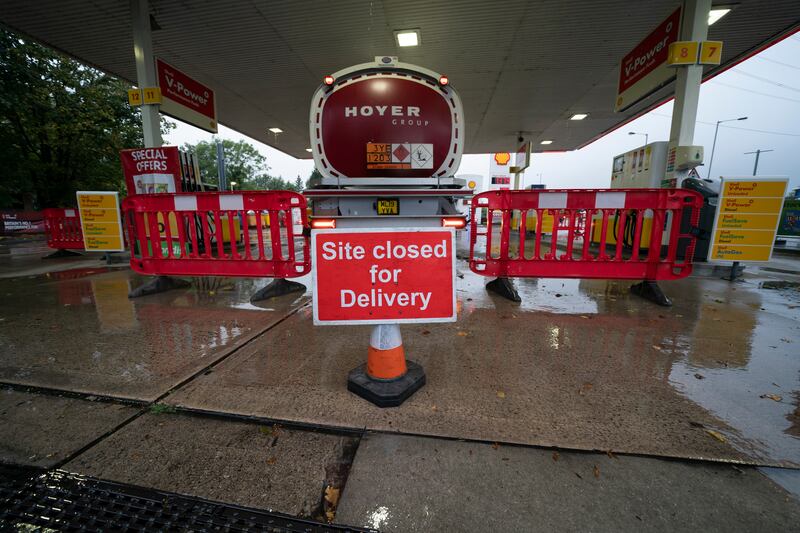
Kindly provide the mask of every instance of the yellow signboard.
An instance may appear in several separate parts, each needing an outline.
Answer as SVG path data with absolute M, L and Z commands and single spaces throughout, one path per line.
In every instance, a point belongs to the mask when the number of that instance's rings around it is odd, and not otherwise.
M 159 87 L 149 87 L 143 89 L 144 99 L 144 104 L 162 104 L 162 96 L 161 91 Z
M 697 63 L 699 43 L 692 41 L 678 41 L 670 44 L 669 49 L 667 64 L 671 66 L 682 65 L 692 65 Z
M 138 89 L 128 89 L 128 98 L 130 106 L 138 106 L 142 105 L 142 91 Z
M 744 178 L 722 178 L 721 193 L 718 202 L 708 260 L 712 262 L 743 261 L 770 261 L 788 179 L 780 177 L 768 178 L 742 177 Z
M 124 246 L 121 219 L 118 203 L 118 192 L 99 192 L 77 191 L 77 200 L 86 251 L 124 251 Z
M 722 41 L 702 41 L 700 49 L 700 55 L 698 63 L 702 65 L 718 65 L 721 63 Z

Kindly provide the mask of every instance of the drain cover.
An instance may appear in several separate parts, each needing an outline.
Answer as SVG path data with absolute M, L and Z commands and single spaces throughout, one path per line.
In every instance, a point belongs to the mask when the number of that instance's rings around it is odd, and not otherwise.
M 17 531 L 37 528 L 64 531 L 232 531 L 265 531 L 277 533 L 354 532 L 367 532 L 372 530 L 325 524 L 274 513 L 231 505 L 165 492 L 100 480 L 59 471 L 48 472 L 40 469 L 0 465 L 0 530 L 10 525 Z

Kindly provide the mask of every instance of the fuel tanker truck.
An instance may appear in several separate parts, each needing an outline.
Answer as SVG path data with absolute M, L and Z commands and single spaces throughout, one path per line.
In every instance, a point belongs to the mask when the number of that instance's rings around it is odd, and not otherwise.
M 304 192 L 311 209 L 311 257 L 313 277 L 313 313 L 315 325 L 369 324 L 373 326 L 366 362 L 349 372 L 348 389 L 380 407 L 396 406 L 425 384 L 423 367 L 405 358 L 399 324 L 412 323 L 449 322 L 456 321 L 455 274 L 455 230 L 465 227 L 465 217 L 457 207 L 458 200 L 473 196 L 455 176 L 465 146 L 465 124 L 461 100 L 446 76 L 421 67 L 399 62 L 396 57 L 375 57 L 375 61 L 346 68 L 325 77 L 312 98 L 309 119 L 310 149 L 321 177 Z

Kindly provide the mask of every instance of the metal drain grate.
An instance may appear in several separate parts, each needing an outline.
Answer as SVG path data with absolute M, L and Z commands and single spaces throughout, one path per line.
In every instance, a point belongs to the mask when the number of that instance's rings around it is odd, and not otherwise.
M 60 471 L 48 472 L 38 469 L 0 465 L 0 530 L 10 525 L 16 530 L 36 529 L 66 531 L 262 531 L 278 533 L 367 532 L 374 530 L 324 524 L 264 511 L 219 503 L 181 495 L 90 478 Z

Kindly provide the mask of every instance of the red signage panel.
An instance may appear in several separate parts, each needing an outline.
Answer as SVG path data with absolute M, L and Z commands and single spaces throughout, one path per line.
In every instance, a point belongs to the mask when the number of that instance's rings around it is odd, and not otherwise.
M 618 88 L 618 93 L 622 93 L 661 64 L 666 62 L 668 55 L 669 44 L 678 40 L 679 33 L 681 9 L 678 8 L 630 52 L 624 57 L 621 63 Z
M 364 229 L 312 230 L 313 300 L 314 323 L 318 325 L 399 323 L 408 322 L 451 322 L 456 320 L 455 287 L 455 231 L 451 228 L 399 228 L 395 229 Z
M 620 111 L 630 107 L 675 78 L 675 69 L 667 66 L 670 44 L 677 41 L 680 35 L 681 11 L 679 7 L 625 56 L 620 63 L 617 95 L 615 103 L 615 111 Z
M 217 132 L 217 124 L 215 95 L 212 89 L 158 58 L 156 58 L 156 71 L 158 82 L 162 95 L 161 111 L 173 117 L 188 122 L 208 131 Z
M 425 178 L 455 171 L 456 157 L 463 139 L 463 131 L 459 132 L 457 99 L 451 89 L 422 78 L 401 73 L 379 73 L 368 76 L 359 76 L 343 82 L 332 90 L 318 92 L 312 110 L 312 144 L 315 156 L 320 160 L 319 168 L 324 174 L 336 177 Z
M 141 148 L 120 150 L 120 157 L 127 187 L 128 195 L 140 194 L 169 193 L 181 192 L 181 167 L 178 146 L 164 146 L 155 148 Z

